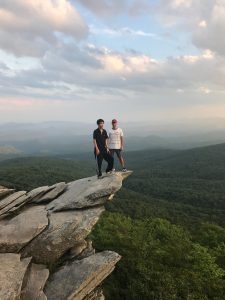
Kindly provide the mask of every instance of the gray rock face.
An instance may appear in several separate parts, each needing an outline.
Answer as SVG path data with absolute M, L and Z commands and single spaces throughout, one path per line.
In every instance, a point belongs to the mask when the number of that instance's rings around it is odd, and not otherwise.
M 103 252 L 95 254 L 81 260 L 72 262 L 71 264 L 63 267 L 58 271 L 51 276 L 50 277 L 45 290 L 48 300 L 52 300 L 56 299 L 61 300 L 66 299 L 81 300 L 88 294 L 97 286 L 111 273 L 114 268 L 116 263 L 121 259 L 120 255 L 114 252 L 110 251 L 103 251 Z
M 97 208 L 89 209 L 82 211 L 71 211 L 54 213 L 50 214 L 49 219 L 49 227 L 35 239 L 30 243 L 25 248 L 23 252 L 23 256 L 32 256 L 35 262 L 40 263 L 53 263 L 57 261 L 66 251 L 75 246 L 78 242 L 83 240 L 91 230 L 91 229 L 98 220 L 100 216 L 104 209 L 102 206 Z
M 18 254 L 10 253 L 6 253 L 4 254 L 0 254 L 0 299 L 3 300 L 16 300 L 20 298 L 20 295 L 24 276 L 29 264 L 30 264 L 31 258 L 26 258 L 22 260 L 20 260 L 20 255 Z
M 1 200 L 1 206 L 2 206 L 0 210 L 0 218 L 2 218 L 13 212 L 14 212 L 20 208 L 22 206 L 29 200 L 29 198 L 26 194 L 26 192 L 22 191 L 24 192 L 18 192 L 11 195 L 5 199 Z
M 32 202 L 37 203 L 47 202 L 52 200 L 56 198 L 57 198 L 58 194 L 59 195 L 67 188 L 67 184 L 65 182 L 61 182 L 49 187 L 43 187 L 43 191 L 39 190 L 39 193 L 37 190 L 39 189 L 36 189 L 37 193 L 38 194 L 34 197 L 32 197 Z
M 9 189 L 2 186 L 0 186 L 0 200 L 5 197 L 13 193 L 14 191 L 14 189 Z
M 32 199 L 32 202 L 34 202 L 38 199 L 40 198 L 46 193 L 52 189 L 54 188 L 52 187 L 46 186 L 43 186 L 36 188 L 32 190 L 28 193 L 27 194 L 30 199 Z
M 49 275 L 49 271 L 45 266 L 41 265 L 34 264 L 32 263 L 27 276 L 27 281 L 24 286 L 23 290 L 21 292 L 21 300 L 33 299 L 38 300 L 46 300 L 47 298 L 43 291 L 44 286 L 47 280 Z
M 55 200 L 48 205 L 48 209 L 50 209 L 54 211 L 58 211 L 76 209 L 104 204 L 108 198 L 120 189 L 122 185 L 123 173 L 118 172 L 108 176 L 106 176 L 100 180 L 95 177 L 97 176 L 86 178 L 69 183 L 68 186 L 67 191 Z
M 0 188 L 0 226 L 0 300 L 7 300 L 19 299 L 24 300 L 68 299 L 104 300 L 100 285 L 104 278 L 111 273 L 120 257 L 118 253 L 110 251 L 96 253 L 90 241 L 85 239 L 104 210 L 104 204 L 113 198 L 114 193 L 122 187 L 122 180 L 131 174 L 131 172 L 122 173 L 118 172 L 99 180 L 95 176 L 67 183 L 61 182 L 51 186 L 45 186 L 34 189 L 28 193 L 24 191 L 18 192 L 13 191 L 1 192 L 4 188 Z M 49 277 L 49 265 L 52 270 Z
M 20 197 L 26 194 L 26 192 L 24 191 L 20 191 L 18 192 L 17 192 L 7 197 L 2 200 L 1 199 L 0 206 L 0 213 L 1 211 L 1 210 L 8 206 L 15 201 Z
M 22 249 L 23 246 L 29 243 L 32 239 L 38 235 L 47 227 L 48 223 L 47 212 L 44 206 L 35 206 L 27 209 L 20 214 L 11 219 L 5 220 L 4 219 L 0 221 L 0 252 L 17 252 Z
M 107 189 L 104 189 L 105 196 L 100 189 L 99 191 L 98 189 L 99 195 L 99 197 L 95 196 L 93 192 L 93 185 L 97 182 L 97 178 L 93 178 L 87 179 L 86 178 L 68 184 L 68 187 L 66 192 L 64 193 L 58 198 L 52 202 L 48 205 L 48 209 L 55 211 L 70 210 L 75 209 L 103 204 L 106 200 L 104 197 L 108 195 L 109 191 L 107 193 Z M 89 199 L 89 191 L 92 198 L 93 199 Z M 104 178 L 105 181 L 109 181 L 109 178 Z

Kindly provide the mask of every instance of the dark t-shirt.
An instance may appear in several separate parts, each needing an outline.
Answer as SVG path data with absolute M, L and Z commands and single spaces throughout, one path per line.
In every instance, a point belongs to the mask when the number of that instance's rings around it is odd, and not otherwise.
M 106 130 L 104 128 L 102 132 L 101 132 L 99 128 L 98 127 L 95 131 L 94 129 L 93 135 L 93 139 L 95 139 L 98 147 L 101 152 L 104 151 L 106 151 L 106 146 L 105 148 L 106 143 L 106 139 L 108 139 L 108 135 Z

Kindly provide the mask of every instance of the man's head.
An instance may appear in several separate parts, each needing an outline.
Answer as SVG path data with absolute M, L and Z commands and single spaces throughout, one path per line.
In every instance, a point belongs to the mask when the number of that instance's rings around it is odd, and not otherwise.
M 118 121 L 115 119 L 113 119 L 112 122 L 112 126 L 115 130 L 117 127 Z
M 99 119 L 98 118 L 97 123 L 99 129 L 103 129 L 104 125 L 104 120 L 103 119 Z

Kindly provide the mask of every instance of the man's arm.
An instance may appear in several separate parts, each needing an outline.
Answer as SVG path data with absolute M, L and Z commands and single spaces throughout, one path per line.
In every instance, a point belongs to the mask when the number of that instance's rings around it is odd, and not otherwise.
M 124 137 L 123 136 L 119 137 L 121 138 L 121 150 L 125 149 L 124 148 Z
M 120 137 L 121 143 L 121 150 L 125 149 L 124 148 L 124 135 L 122 129 L 121 131 Z
M 97 145 L 96 139 L 93 139 L 93 143 L 96 150 L 96 154 L 99 155 L 100 151 Z
M 109 151 L 108 145 L 109 141 L 109 137 L 107 132 L 106 131 L 106 135 L 105 146 L 108 153 Z
M 99 155 L 100 151 L 97 144 L 96 139 L 96 134 L 94 130 L 93 137 L 93 141 L 94 147 L 96 151 L 96 154 Z

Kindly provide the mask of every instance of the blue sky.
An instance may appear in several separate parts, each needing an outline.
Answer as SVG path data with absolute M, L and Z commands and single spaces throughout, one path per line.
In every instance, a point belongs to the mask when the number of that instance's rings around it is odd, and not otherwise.
M 223 118 L 225 111 L 225 43 L 223 38 L 225 31 L 225 0 L 114 0 L 44 0 L 10 0 L 0 4 L 0 122 L 16 121 L 21 122 L 35 122 L 57 120 L 75 120 L 91 122 L 99 117 L 141 121 L 169 122 L 184 120 L 210 118 Z
M 145 14 L 141 14 L 137 16 L 130 16 L 125 13 L 119 14 L 116 16 L 100 19 L 84 8 L 79 4 L 79 9 L 82 13 L 90 27 L 91 34 L 88 37 L 88 41 L 99 47 L 105 46 L 116 51 L 124 51 L 131 50 L 151 56 L 157 59 L 164 59 L 169 56 L 180 55 L 184 53 L 195 54 L 199 53 L 199 49 L 194 46 L 191 41 L 191 36 L 189 32 L 180 31 L 178 28 L 169 28 L 162 26 L 158 20 L 153 15 Z

